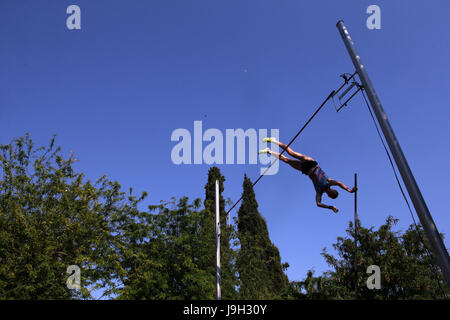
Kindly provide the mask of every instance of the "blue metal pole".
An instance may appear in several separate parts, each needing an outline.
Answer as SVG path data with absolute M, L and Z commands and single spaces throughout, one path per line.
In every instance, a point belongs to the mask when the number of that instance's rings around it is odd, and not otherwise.
M 434 256 L 442 272 L 448 287 L 450 287 L 450 259 L 447 251 L 421 193 L 397 139 L 385 113 L 378 97 L 368 75 L 365 67 L 356 51 L 354 44 L 343 21 L 341 20 L 337 23 L 337 27 L 356 70 L 362 83 L 372 107 L 398 168 L 426 235 L 431 245 Z

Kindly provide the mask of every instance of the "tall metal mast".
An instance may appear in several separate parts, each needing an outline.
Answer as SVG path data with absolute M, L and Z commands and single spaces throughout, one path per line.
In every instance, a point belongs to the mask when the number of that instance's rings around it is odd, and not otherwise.
M 384 111 L 380 101 L 370 80 L 365 67 L 356 51 L 354 44 L 344 23 L 341 19 L 336 25 L 339 31 L 352 61 L 367 94 L 369 100 L 395 161 L 402 178 L 421 223 L 427 238 L 431 244 L 432 250 L 437 262 L 441 269 L 448 287 L 450 287 L 450 261 L 449 256 L 444 244 L 425 202 L 397 139 Z

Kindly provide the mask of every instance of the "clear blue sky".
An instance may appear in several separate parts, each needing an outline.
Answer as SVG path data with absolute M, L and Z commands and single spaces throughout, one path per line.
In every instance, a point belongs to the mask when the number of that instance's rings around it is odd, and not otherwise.
M 176 196 L 203 197 L 208 165 L 173 165 L 170 155 L 175 143 L 170 141 L 172 130 L 186 128 L 192 132 L 194 120 L 202 120 L 204 129 L 279 128 L 281 140 L 289 141 L 325 97 L 341 83 L 339 74 L 354 70 L 335 25 L 340 18 L 345 21 L 399 140 L 440 232 L 450 233 L 448 201 L 450 174 L 449 148 L 450 126 L 450 76 L 449 1 L 303 1 L 297 0 L 257 1 L 215 0 L 91 1 L 83 0 L 23 1 L 3 0 L 0 5 L 0 118 L 0 144 L 29 132 L 38 145 L 47 144 L 54 132 L 66 155 L 73 149 L 80 161 L 75 167 L 93 181 L 104 174 L 120 182 L 125 189 L 131 186 L 137 191 L 148 190 L 150 204 Z M 352 185 L 355 171 L 359 176 L 359 213 L 364 226 L 380 226 L 390 213 L 401 220 L 398 229 L 403 230 L 412 222 L 362 98 L 358 95 L 347 109 L 337 115 L 332 104 L 328 104 L 292 147 L 315 158 L 330 176 Z M 341 209 L 337 215 L 315 206 L 313 187 L 308 178 L 283 165 L 277 175 L 264 177 L 255 188 L 260 211 L 267 221 L 271 239 L 279 248 L 283 261 L 291 264 L 288 273 L 290 280 L 301 280 L 313 266 L 319 273 L 329 269 L 320 254 L 323 247 L 330 249 L 338 236 L 344 235 L 349 220 L 353 219 L 353 197 L 344 193 L 335 201 L 323 199 Z M 244 172 L 254 180 L 259 176 L 260 165 L 219 165 L 226 179 L 224 196 L 235 200 L 240 196 Z M 72 4 L 80 5 L 82 12 L 82 30 L 70 31 L 66 28 L 66 8 Z M 377 3 L 381 8 L 381 30 L 366 29 L 366 7 Z

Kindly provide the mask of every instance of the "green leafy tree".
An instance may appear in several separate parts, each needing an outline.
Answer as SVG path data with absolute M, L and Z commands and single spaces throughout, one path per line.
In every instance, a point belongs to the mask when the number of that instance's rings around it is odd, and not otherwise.
M 129 226 L 128 231 L 123 235 L 124 243 L 122 267 L 126 272 L 121 280 L 124 286 L 120 293 L 119 299 L 212 299 L 211 293 L 214 288 L 213 278 L 200 265 L 200 253 L 204 245 L 203 240 L 200 236 L 200 224 L 202 213 L 199 209 L 201 204 L 200 199 L 196 199 L 192 204 L 188 204 L 188 198 L 184 197 L 176 203 L 174 198 L 170 203 L 151 207 L 148 213 L 139 212 L 139 219 L 135 219 Z
M 64 159 L 60 147 L 55 148 L 53 139 L 48 147 L 35 148 L 28 134 L 24 137 L 15 139 L 9 144 L 0 146 L 0 299 L 57 299 L 90 298 L 89 289 L 103 288 L 108 293 L 116 288 L 115 276 L 120 272 L 115 266 L 119 258 L 117 248 L 115 224 L 132 209 L 135 203 L 128 203 L 120 191 L 120 185 L 103 177 L 93 183 L 84 180 L 83 174 L 74 172 L 72 166 L 75 161 L 72 153 L 68 159 Z M 69 290 L 65 284 L 69 275 L 65 272 L 70 265 L 77 265 L 81 270 L 81 290 Z
M 306 278 L 302 281 L 294 281 L 290 283 L 290 294 L 294 299 L 301 300 L 331 300 L 352 299 L 352 292 L 338 285 L 332 276 L 327 272 L 320 276 L 314 276 L 314 270 L 308 270 Z
M 439 269 L 430 253 L 426 249 L 429 245 L 421 227 L 410 226 L 403 234 L 393 231 L 393 226 L 399 221 L 389 216 L 384 224 L 377 231 L 372 227 L 368 229 L 358 225 L 357 275 L 355 274 L 354 263 L 355 259 L 354 226 L 350 221 L 347 231 L 347 237 L 338 237 L 336 242 L 333 246 L 337 253 L 337 257 L 329 253 L 324 248 L 323 255 L 327 263 L 332 267 L 331 271 L 325 272 L 322 276 L 314 277 L 313 272 L 309 271 L 305 281 L 292 283 L 291 287 L 297 299 L 355 299 L 354 289 L 356 280 L 358 288 L 357 299 L 387 299 L 391 300 L 404 299 L 443 299 L 449 294 Z M 381 283 L 381 289 L 368 289 L 366 283 L 369 276 L 366 272 L 369 265 L 376 265 L 380 267 Z
M 216 260 L 215 217 L 215 180 L 219 179 L 220 196 L 222 192 L 225 179 L 220 173 L 218 168 L 214 167 L 209 170 L 207 183 L 205 189 L 204 209 L 200 209 L 200 200 L 196 199 L 192 204 L 188 204 L 188 198 L 182 198 L 176 203 L 175 199 L 168 203 L 150 207 L 150 212 L 137 212 L 122 229 L 127 231 L 122 234 L 123 243 L 121 267 L 125 272 L 121 280 L 124 286 L 120 293 L 119 299 L 215 299 L 216 289 Z M 236 289 L 237 281 L 234 268 L 235 253 L 229 245 L 234 236 L 233 228 L 226 224 L 225 202 L 221 195 L 220 200 L 222 284 L 222 299 L 232 299 L 236 297 Z
M 282 265 L 278 248 L 270 241 L 268 230 L 266 223 L 258 211 L 258 205 L 251 181 L 245 175 L 243 186 L 243 196 L 242 203 L 238 212 L 238 234 L 240 245 L 237 262 L 237 267 L 240 279 L 240 288 L 239 290 L 241 299 L 275 299 L 286 298 L 288 294 L 289 284 L 288 279 L 283 269 L 287 268 L 288 264 Z

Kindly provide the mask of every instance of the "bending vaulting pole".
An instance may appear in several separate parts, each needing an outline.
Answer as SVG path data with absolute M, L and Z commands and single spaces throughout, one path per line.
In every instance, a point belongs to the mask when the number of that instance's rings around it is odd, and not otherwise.
M 341 19 L 337 24 L 338 29 L 365 90 L 373 110 L 394 158 L 397 166 L 415 209 L 425 232 L 426 236 L 432 247 L 432 251 L 441 270 L 448 287 L 450 287 L 450 259 L 447 251 L 421 193 L 397 139 L 385 113 L 360 57 L 357 53 L 354 44 L 344 23 Z
M 215 221 L 216 229 L 215 227 L 216 235 L 216 298 L 217 300 L 221 300 L 221 275 L 220 254 L 220 221 L 219 212 L 220 208 L 219 201 L 219 182 L 217 179 L 215 182 L 215 204 L 216 210 Z

